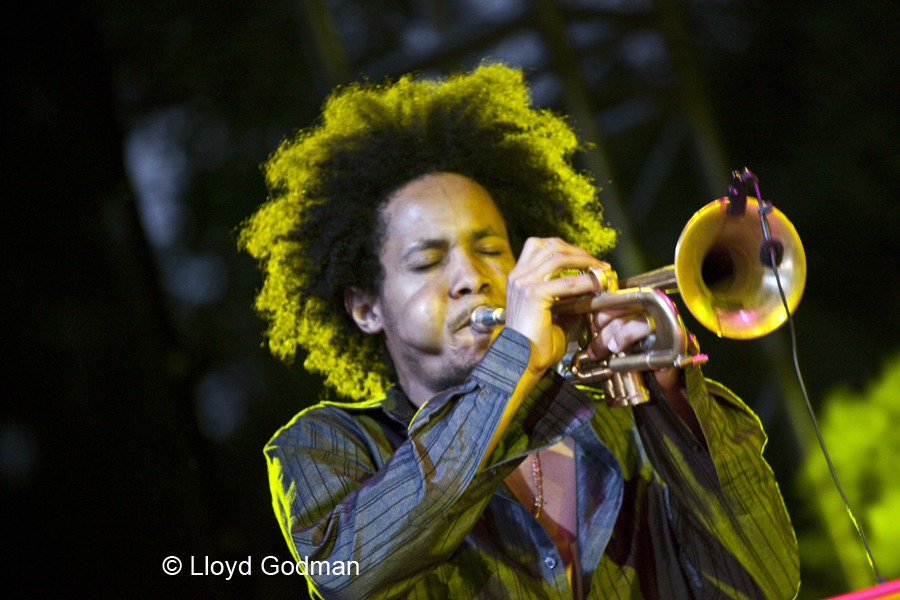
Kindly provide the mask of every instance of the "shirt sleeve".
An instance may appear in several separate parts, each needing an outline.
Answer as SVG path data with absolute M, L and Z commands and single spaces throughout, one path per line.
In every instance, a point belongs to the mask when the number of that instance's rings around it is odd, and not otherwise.
M 403 595 L 428 570 L 447 560 L 478 520 L 497 485 L 515 468 L 514 451 L 492 452 L 487 469 L 477 470 L 510 395 L 528 363 L 529 343 L 521 334 L 503 329 L 465 384 L 430 400 L 416 414 L 408 428 L 408 438 L 390 455 L 390 448 L 372 448 L 378 436 L 368 435 L 350 413 L 331 406 L 319 406 L 302 413 L 276 434 L 265 449 L 275 510 L 295 559 L 309 565 L 307 578 L 315 592 L 325 598 L 377 598 Z M 312 569 L 312 561 L 358 565 L 358 571 L 322 574 Z M 561 422 L 558 428 L 551 425 L 542 437 L 561 437 L 566 423 Z M 517 417 L 514 427 L 522 427 L 522 419 Z
M 699 421 L 708 446 L 708 453 L 664 399 L 635 408 L 635 418 L 647 455 L 666 486 L 670 521 L 679 545 L 679 560 L 690 577 L 698 597 L 709 597 L 752 598 L 786 599 L 795 597 L 799 586 L 799 560 L 796 538 L 772 470 L 762 457 L 766 436 L 756 415 L 735 395 L 719 384 L 703 379 L 698 367 L 690 367 L 684 371 L 689 402 Z M 647 379 L 653 389 L 656 381 L 651 377 Z M 663 394 L 656 388 L 653 395 L 660 398 Z

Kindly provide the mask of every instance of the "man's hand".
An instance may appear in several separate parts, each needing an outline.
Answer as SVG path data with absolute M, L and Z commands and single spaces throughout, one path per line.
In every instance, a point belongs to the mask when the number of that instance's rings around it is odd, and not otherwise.
M 561 360 L 565 352 L 566 336 L 561 326 L 553 321 L 551 309 L 557 299 L 580 295 L 596 291 L 596 280 L 589 274 L 558 277 L 566 269 L 586 271 L 591 268 L 610 269 L 609 265 L 595 258 L 582 248 L 567 243 L 557 238 L 528 238 L 516 265 L 508 274 L 506 285 L 506 327 L 518 331 L 529 339 L 531 348 L 528 365 L 510 397 L 483 455 L 481 462 L 482 468 L 524 399 L 548 369 Z
M 607 359 L 610 355 L 623 351 L 628 352 L 633 345 L 650 335 L 650 328 L 646 317 L 643 313 L 632 308 L 622 308 L 603 311 L 593 314 L 591 320 L 591 334 L 595 336 L 586 349 L 590 358 L 598 360 Z M 681 370 L 674 368 L 654 371 L 656 379 L 668 402 L 694 434 L 698 441 L 705 445 L 705 438 L 697 418 L 689 404 L 686 391 L 680 378 Z
M 569 244 L 558 238 L 528 238 L 516 265 L 508 274 L 506 288 L 506 326 L 523 334 L 533 343 L 528 367 L 534 377 L 540 378 L 546 370 L 562 359 L 566 347 L 565 333 L 559 324 L 552 322 L 551 309 L 557 299 L 576 296 L 596 291 L 596 283 L 593 277 L 587 274 L 558 277 L 560 273 L 568 268 L 586 271 L 590 268 L 610 269 L 608 264 L 595 258 L 582 248 Z
M 646 338 L 650 333 L 650 328 L 646 315 L 635 308 L 610 309 L 593 314 L 591 320 L 591 334 L 595 336 L 586 349 L 591 359 L 600 360 L 605 360 L 611 355 L 620 352 L 629 352 L 632 347 Z M 667 397 L 681 396 L 679 370 L 672 368 L 654 371 L 658 384 Z

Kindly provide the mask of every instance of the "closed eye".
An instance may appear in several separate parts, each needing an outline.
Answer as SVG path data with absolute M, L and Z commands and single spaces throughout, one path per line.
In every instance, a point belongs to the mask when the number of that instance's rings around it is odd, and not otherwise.
M 476 247 L 475 251 L 479 254 L 487 256 L 500 256 L 504 254 L 507 250 L 506 248 L 500 245 L 486 245 L 484 246 Z
M 425 272 L 439 265 L 441 261 L 433 261 L 435 262 L 430 262 L 426 264 L 418 264 L 413 266 L 413 270 L 417 272 Z
M 445 255 L 443 253 L 433 252 L 428 252 L 420 253 L 410 265 L 411 269 L 416 272 L 424 272 L 432 269 L 440 265 L 443 261 Z

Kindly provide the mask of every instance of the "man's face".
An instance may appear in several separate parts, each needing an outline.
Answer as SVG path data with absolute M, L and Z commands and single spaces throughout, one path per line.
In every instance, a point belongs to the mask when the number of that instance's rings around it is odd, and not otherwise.
M 489 194 L 477 183 L 463 176 L 450 173 L 436 173 L 415 180 L 396 191 L 381 212 L 388 225 L 379 256 L 385 275 L 376 305 L 380 313 L 388 349 L 397 369 L 401 385 L 417 406 L 436 393 L 462 382 L 482 357 L 496 333 L 478 333 L 469 328 L 469 314 L 478 305 L 505 306 L 507 274 L 515 265 L 504 222 Z

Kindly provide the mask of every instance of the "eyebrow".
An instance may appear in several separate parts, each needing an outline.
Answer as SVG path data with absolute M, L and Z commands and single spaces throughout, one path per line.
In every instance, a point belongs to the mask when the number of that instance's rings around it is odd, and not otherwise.
M 427 238 L 414 242 L 400 258 L 404 259 L 415 253 L 432 249 L 442 249 L 447 247 L 448 243 L 446 239 L 438 238 Z M 486 226 L 472 232 L 470 236 L 471 241 L 476 242 L 488 237 L 502 235 L 490 226 Z
M 415 253 L 427 250 L 444 248 L 448 245 L 446 239 L 432 238 L 427 238 L 425 239 L 419 240 L 412 244 L 400 258 L 404 259 Z
M 472 241 L 478 241 L 487 237 L 496 236 L 500 236 L 502 237 L 500 233 L 490 226 L 486 226 L 473 232 L 471 236 Z

